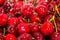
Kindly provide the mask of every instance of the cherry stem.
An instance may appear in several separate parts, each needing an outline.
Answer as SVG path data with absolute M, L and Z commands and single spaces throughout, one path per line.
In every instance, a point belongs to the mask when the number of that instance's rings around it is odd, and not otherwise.
M 59 16 L 60 16 L 60 14 L 58 8 L 60 5 L 60 4 L 55 6 L 55 10 L 56 10 Z
M 55 16 L 53 16 L 53 22 L 57 33 L 57 30 L 58 32 L 55 20 Z
M 6 29 L 4 27 L 3 30 L 3 35 L 5 36 Z

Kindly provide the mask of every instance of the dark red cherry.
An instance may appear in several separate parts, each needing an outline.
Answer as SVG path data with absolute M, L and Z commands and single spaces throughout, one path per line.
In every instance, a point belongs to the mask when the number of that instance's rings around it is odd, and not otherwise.
M 35 40 L 44 40 L 43 35 L 41 33 L 37 32 L 35 33 L 33 33 L 33 38 L 34 36 Z
M 56 32 L 54 32 L 51 36 L 51 40 L 60 40 L 60 33 Z
M 32 23 L 30 27 L 31 32 L 34 33 L 39 31 L 39 27 L 38 23 Z
M 18 40 L 32 40 L 32 36 L 30 34 L 24 33 L 25 34 L 21 34 L 18 38 Z

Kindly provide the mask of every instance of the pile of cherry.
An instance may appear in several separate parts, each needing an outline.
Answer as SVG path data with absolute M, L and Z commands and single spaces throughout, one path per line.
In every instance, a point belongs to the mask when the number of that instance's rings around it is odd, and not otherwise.
M 0 0 L 0 40 L 60 40 L 60 0 Z

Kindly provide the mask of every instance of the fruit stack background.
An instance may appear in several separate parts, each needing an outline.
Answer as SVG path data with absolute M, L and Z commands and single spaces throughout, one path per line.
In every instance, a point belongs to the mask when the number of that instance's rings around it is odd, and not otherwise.
M 60 40 L 60 0 L 0 0 L 0 40 Z

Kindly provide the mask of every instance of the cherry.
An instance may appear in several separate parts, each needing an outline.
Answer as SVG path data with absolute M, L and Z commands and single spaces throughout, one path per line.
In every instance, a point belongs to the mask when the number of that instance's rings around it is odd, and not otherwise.
M 60 0 L 57 0 L 58 5 L 60 2 Z
M 54 32 L 51 36 L 51 40 L 60 40 L 60 33 L 56 32 Z
M 22 9 L 21 14 L 26 17 L 30 17 L 32 15 L 33 11 L 33 7 L 29 5 L 25 5 Z
M 6 25 L 6 24 L 8 20 L 8 16 L 5 14 L 0 14 L 0 26 L 2 26 Z
M 41 5 L 37 5 L 36 8 L 36 12 L 37 12 L 39 16 L 45 16 L 47 14 L 48 10 L 48 6 L 47 6 L 43 4 L 39 4 Z
M 30 19 L 31 22 L 37 22 L 37 23 L 41 22 L 41 18 L 37 15 L 32 15 Z
M 16 27 L 12 25 L 10 25 L 9 27 L 8 25 L 7 32 L 8 33 L 15 34 L 16 36 L 16 31 L 17 33 L 16 28 Z
M 18 19 L 19 23 L 25 22 L 25 19 L 21 16 L 19 16 Z
M 16 37 L 12 34 L 7 34 L 6 36 L 6 40 L 16 40 Z
M 39 32 L 35 32 L 37 33 L 33 33 L 33 37 L 37 40 L 44 40 L 43 35 Z
M 15 3 L 13 10 L 15 12 L 19 11 L 20 13 L 20 11 L 23 6 L 23 1 L 19 1 Z
M 6 13 L 4 12 L 6 11 L 2 8 L 0 8 L 0 14 Z
M 11 11 L 10 10 L 14 5 L 14 3 L 9 1 L 6 1 L 3 6 L 4 6 L 5 11 L 7 12 Z
M 4 4 L 5 0 L 0 0 L 0 6 Z
M 18 40 L 32 40 L 32 36 L 29 34 L 25 33 L 21 35 L 18 37 Z
M 8 25 L 12 25 L 16 26 L 18 23 L 18 18 L 14 17 L 10 18 L 8 21 Z
M 40 30 L 46 37 L 46 35 L 50 35 L 53 31 L 54 29 L 54 25 L 50 22 L 44 22 L 44 24 L 42 24 L 41 28 L 40 26 Z
M 48 15 L 45 17 L 44 22 L 49 21 L 52 17 L 51 13 L 50 15 Z
M 4 36 L 0 33 L 0 40 L 5 40 Z
M 18 23 L 17 29 L 19 34 L 27 33 L 31 32 L 30 31 L 29 23 L 20 23 L 19 25 Z
M 39 31 L 39 27 L 38 23 L 32 23 L 30 27 L 32 33 L 38 32 Z

